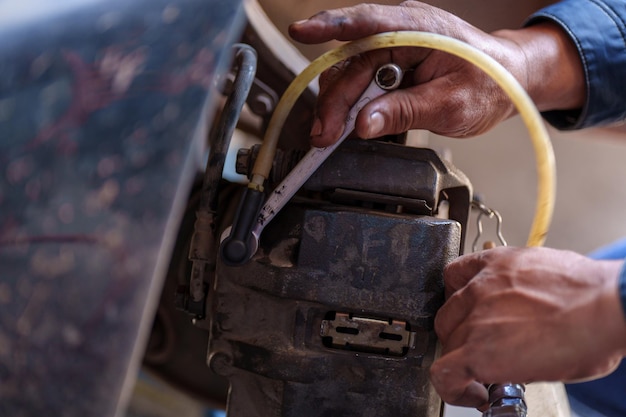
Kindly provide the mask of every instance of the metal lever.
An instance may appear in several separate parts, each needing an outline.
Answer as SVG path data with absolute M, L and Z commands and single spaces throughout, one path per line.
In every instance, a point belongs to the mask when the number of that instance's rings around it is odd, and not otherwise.
M 378 69 L 372 81 L 348 113 L 344 131 L 338 140 L 332 145 L 322 148 L 311 148 L 282 182 L 276 187 L 260 210 L 256 211 L 258 206 L 246 209 L 243 204 L 236 216 L 234 225 L 224 232 L 229 235 L 222 241 L 220 253 L 224 262 L 230 265 L 241 265 L 250 259 L 258 249 L 260 236 L 264 228 L 295 194 L 317 169 L 346 138 L 354 129 L 356 118 L 361 109 L 371 101 L 386 92 L 398 88 L 402 80 L 403 72 L 398 65 L 390 63 L 382 66 Z M 257 215 L 256 221 L 250 229 L 247 225 L 253 223 L 249 216 Z M 261 193 L 258 191 L 246 190 L 252 192 Z M 232 232 L 237 231 L 236 235 Z

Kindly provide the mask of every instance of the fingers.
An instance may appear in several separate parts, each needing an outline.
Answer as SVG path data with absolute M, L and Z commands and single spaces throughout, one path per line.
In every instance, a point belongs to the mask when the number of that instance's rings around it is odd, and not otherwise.
M 356 119 L 355 130 L 358 137 L 367 139 L 402 133 L 412 129 L 425 129 L 440 134 L 452 137 L 467 137 L 481 132 L 484 128 L 479 122 L 484 119 L 473 114 L 477 109 L 469 104 L 475 103 L 469 91 L 452 83 L 444 76 L 413 87 L 391 91 L 375 99 L 362 109 Z M 345 119 L 351 107 L 371 81 L 377 68 L 390 61 L 389 52 L 379 51 L 377 54 L 365 54 L 352 61 L 341 70 L 334 68 L 320 80 L 320 93 L 317 106 L 317 119 L 312 130 L 312 145 L 317 146 L 327 146 L 335 142 L 343 132 Z
M 294 40 L 305 43 L 318 43 L 333 40 L 350 41 L 383 32 L 403 30 L 416 30 L 443 34 L 465 40 L 478 30 L 473 26 L 448 12 L 430 5 L 416 1 L 406 1 L 396 6 L 390 6 L 371 4 L 359 4 L 352 7 L 323 11 L 308 19 L 293 23 L 289 28 L 289 34 Z
M 349 61 L 345 61 L 332 67 L 320 76 L 320 91 L 317 104 L 317 114 L 311 132 L 311 139 L 313 146 L 323 147 L 334 143 L 341 135 L 345 127 L 345 119 L 350 109 L 370 83 L 374 76 L 375 72 L 381 65 L 390 62 L 390 53 L 385 51 L 374 51 L 374 52 L 353 57 Z
M 387 93 L 372 101 L 359 112 L 355 126 L 357 136 L 367 139 L 402 133 L 412 129 L 424 129 L 450 137 L 464 138 L 482 133 L 501 120 L 510 115 L 510 102 L 495 83 L 473 66 L 445 53 L 418 48 L 397 48 L 389 50 L 380 50 L 362 54 L 330 69 L 320 78 L 320 94 L 317 105 L 317 119 L 311 133 L 313 146 L 327 146 L 335 142 L 343 132 L 345 119 L 351 107 L 369 84 L 379 66 L 391 62 L 397 63 L 406 73 L 402 88 Z
M 404 7 L 386 6 L 371 4 L 360 4 L 353 7 L 323 11 L 306 20 L 293 23 L 289 28 L 289 34 L 294 40 L 305 43 L 319 43 L 335 39 L 344 41 L 357 39 L 377 33 L 395 30 L 410 29 L 417 29 L 407 14 L 403 12 Z
M 430 377 L 432 383 L 444 402 L 455 405 L 485 409 L 488 405 L 488 392 L 485 386 L 476 380 L 476 376 L 471 368 L 464 366 L 463 357 L 463 351 L 459 350 L 443 356 L 433 363 L 430 369 Z
M 473 253 L 464 255 L 457 258 L 447 265 L 444 271 L 444 279 L 446 290 L 446 297 L 449 298 L 454 293 L 467 285 L 467 283 L 479 273 L 488 263 L 492 253 L 502 250 L 497 248 L 491 250 Z
M 450 337 L 463 323 L 476 308 L 478 303 L 484 303 L 485 297 L 489 296 L 495 288 L 494 280 L 489 278 L 485 273 L 480 274 L 493 260 L 505 255 L 516 249 L 501 247 L 485 251 L 464 255 L 451 262 L 444 270 L 444 279 L 447 301 L 438 311 L 435 320 L 435 330 L 442 344 L 447 348 L 450 341 Z
M 451 137 L 467 137 L 474 133 L 475 122 L 473 118 L 467 116 L 463 104 L 466 100 L 461 98 L 455 88 L 445 79 L 439 78 L 429 82 L 406 89 L 397 90 L 386 94 L 369 103 L 359 114 L 356 121 L 355 129 L 358 136 L 367 139 L 374 138 L 386 135 L 397 134 L 413 129 L 423 129 Z
M 380 65 L 391 62 L 398 64 L 405 70 L 411 70 L 412 78 L 404 87 L 414 85 L 414 87 L 388 94 L 371 102 L 358 116 L 355 129 L 359 137 L 370 138 L 402 133 L 411 129 L 424 129 L 447 136 L 462 138 L 482 133 L 514 112 L 512 105 L 503 102 L 504 95 L 490 78 L 463 60 L 441 52 L 420 48 L 390 48 L 362 54 L 330 69 L 320 77 L 320 95 L 318 101 L 317 116 L 312 125 L 311 134 L 312 145 L 320 147 L 331 145 L 341 136 L 345 127 L 345 119 L 351 107 L 371 81 L 376 70 Z M 408 1 L 396 6 L 362 4 L 352 7 L 321 12 L 307 20 L 291 24 L 289 32 L 295 40 L 307 43 L 318 43 L 334 39 L 352 40 L 378 33 L 397 30 L 420 30 L 447 35 L 479 46 L 495 48 L 492 37 L 445 11 L 417 1 Z
M 488 394 L 486 388 L 476 380 L 478 376 L 474 369 L 469 365 L 469 356 L 465 349 L 470 327 L 464 324 L 476 306 L 476 299 L 475 294 L 480 291 L 480 287 L 483 283 L 479 280 L 472 282 L 481 272 L 487 264 L 489 255 L 485 256 L 485 252 L 463 255 L 450 263 L 444 271 L 444 279 L 446 287 L 446 302 L 439 310 L 435 319 L 435 330 L 442 345 L 442 357 L 434 363 L 431 369 L 431 379 L 437 391 L 443 400 L 451 404 L 478 408 L 487 406 Z
M 467 304 L 467 298 L 463 298 L 459 293 L 453 295 L 439 310 L 436 315 L 434 325 L 437 336 L 444 348 L 449 350 L 448 347 L 450 337 L 454 332 L 463 322 L 467 315 L 471 310 L 472 306 Z
M 431 380 L 435 388 L 444 401 L 450 404 L 477 408 L 486 406 L 488 399 L 488 394 L 486 389 L 481 383 L 477 382 L 475 373 L 467 364 L 467 358 L 463 351 L 463 343 L 459 343 L 459 340 L 464 341 L 468 335 L 462 324 L 472 310 L 471 297 L 466 297 L 463 291 L 467 289 L 462 283 L 467 284 L 483 267 L 483 262 L 473 254 L 463 256 L 452 262 L 444 271 L 444 278 L 448 289 L 448 279 L 453 281 L 448 300 L 439 310 L 435 319 L 435 330 L 442 346 L 442 356 L 430 368 Z

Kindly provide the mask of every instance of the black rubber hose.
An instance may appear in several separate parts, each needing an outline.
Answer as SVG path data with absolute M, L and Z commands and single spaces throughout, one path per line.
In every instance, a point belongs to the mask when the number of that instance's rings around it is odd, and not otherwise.
M 221 178 L 229 145 L 236 126 L 256 75 L 257 61 L 256 51 L 250 46 L 246 44 L 234 44 L 236 62 L 238 70 L 233 83 L 232 92 L 227 99 L 223 110 L 212 135 L 209 139 L 209 159 L 206 166 L 200 200 L 200 210 L 213 212 L 217 212 L 217 191 L 219 182 Z

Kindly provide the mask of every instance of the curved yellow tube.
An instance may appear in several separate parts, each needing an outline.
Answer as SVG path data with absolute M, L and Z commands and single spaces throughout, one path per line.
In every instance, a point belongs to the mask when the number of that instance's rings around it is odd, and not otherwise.
M 434 49 L 446 52 L 466 60 L 484 71 L 503 89 L 515 105 L 529 132 L 536 157 L 538 179 L 537 200 L 534 218 L 527 242 L 527 246 L 540 246 L 544 243 L 553 214 L 556 184 L 556 175 L 553 149 L 546 129 L 539 113 L 529 96 L 513 76 L 499 63 L 481 51 L 459 40 L 438 34 L 412 31 L 398 31 L 378 34 L 345 44 L 322 55 L 315 60 L 300 74 L 291 83 L 281 98 L 269 123 L 259 155 L 253 169 L 253 175 L 249 187 L 262 190 L 264 181 L 268 177 L 275 154 L 279 135 L 286 118 L 297 99 L 311 81 L 322 72 L 331 66 L 354 55 L 372 50 L 393 47 L 421 47 Z

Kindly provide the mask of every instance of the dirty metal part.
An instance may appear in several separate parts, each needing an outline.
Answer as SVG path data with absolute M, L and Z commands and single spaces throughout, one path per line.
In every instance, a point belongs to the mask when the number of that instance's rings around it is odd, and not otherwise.
M 244 104 L 249 97 L 255 78 L 257 66 L 257 58 L 256 51 L 247 44 L 240 43 L 233 45 L 235 61 L 233 65 L 236 71 L 232 85 L 223 108 L 209 138 L 209 157 L 205 169 L 200 202 L 200 210 L 214 213 L 218 210 L 217 203 L 218 185 L 221 178 L 226 157 L 232 137 L 240 117 Z
M 335 203 L 346 205 L 355 206 L 373 209 L 378 209 L 382 211 L 397 213 L 408 213 L 429 215 L 433 214 L 433 208 L 428 206 L 425 200 L 421 199 L 409 198 L 388 195 L 363 191 L 339 189 L 335 189 L 333 192 L 328 194 L 329 200 Z
M 259 240 L 263 229 L 275 216 L 319 167 L 347 137 L 354 129 L 356 118 L 361 109 L 368 103 L 377 97 L 391 90 L 398 88 L 402 80 L 403 72 L 397 64 L 385 64 L 378 69 L 372 81 L 350 110 L 345 122 L 344 132 L 334 144 L 323 148 L 311 148 L 273 191 L 268 198 L 261 210 L 257 219 L 257 223 L 251 233 Z
M 377 71 L 375 75 L 375 83 L 381 88 L 388 90 L 396 89 L 400 86 L 403 76 L 403 71 L 398 65 L 394 64 L 387 64 L 380 67 Z
M 289 172 L 306 153 L 304 150 L 285 150 L 277 149 L 268 181 L 268 185 L 272 188 L 286 177 Z M 236 173 L 244 175 L 250 178 L 252 169 L 260 151 L 261 145 L 255 145 L 250 148 L 243 148 L 238 150 L 236 160 Z
M 347 417 L 374 415 L 379 417 L 404 416 L 440 416 L 441 402 L 429 382 L 428 369 L 437 354 L 436 337 L 433 328 L 434 315 L 443 301 L 443 267 L 458 255 L 461 246 L 459 222 L 427 216 L 388 213 L 323 204 L 298 204 L 291 202 L 268 227 L 255 257 L 243 266 L 229 266 L 218 260 L 215 289 L 211 294 L 211 337 L 209 342 L 208 361 L 215 372 L 228 378 L 231 385 L 228 410 L 228 417 L 258 417 L 272 415 L 287 417 L 318 417 L 332 415 Z M 413 335 L 403 356 L 362 348 L 351 351 L 328 346 L 320 332 L 331 311 L 352 313 L 354 318 L 393 318 L 387 333 L 407 335 L 394 329 L 394 324 L 404 323 Z M 381 323 L 360 321 L 359 326 L 381 327 Z
M 350 190 L 419 201 L 417 205 L 427 210 L 429 215 L 435 215 L 441 201 L 451 201 L 450 216 L 466 227 L 472 192 L 471 184 L 466 176 L 454 166 L 442 160 L 433 149 L 417 148 L 372 140 L 349 139 L 331 155 L 317 172 L 312 175 L 302 188 L 311 192 L 331 193 L 336 190 Z
M 331 157 L 305 186 L 306 203 L 291 203 L 265 231 L 257 255 L 247 264 L 233 268 L 218 260 L 214 292 L 210 294 L 211 328 L 208 358 L 212 370 L 230 379 L 228 417 L 256 417 L 273 415 L 306 417 L 328 415 L 361 417 L 373 413 L 379 416 L 440 416 L 441 402 L 429 382 L 428 369 L 437 352 L 433 323 L 434 315 L 443 298 L 442 268 L 458 254 L 471 200 L 471 185 L 464 175 L 440 160 L 435 152 L 382 143 L 345 143 L 340 147 L 350 150 L 341 158 Z M 388 318 L 407 324 L 414 336 L 404 356 L 378 352 L 350 351 L 328 347 L 320 333 L 321 323 L 330 311 L 349 312 L 364 318 Z M 453 221 L 418 215 L 436 212 L 439 200 L 451 201 Z M 397 212 L 398 201 L 410 210 Z M 292 142 L 300 136 L 286 129 Z M 356 203 L 371 209 L 346 206 Z M 329 187 L 323 183 L 332 177 Z M 334 202 L 342 201 L 344 206 L 337 206 Z
M 323 341 L 327 341 L 329 346 L 334 348 L 360 352 L 370 352 L 401 356 L 406 355 L 409 349 L 415 347 L 415 332 L 410 331 L 406 322 L 399 320 L 383 320 L 356 316 L 345 313 L 332 313 L 333 318 L 322 320 L 320 331 Z
M 400 85 L 402 81 L 403 77 L 403 71 L 398 65 L 391 63 L 382 66 L 378 69 L 374 77 L 374 81 L 376 85 L 382 89 L 387 90 L 392 90 L 397 89 Z
M 265 196 L 263 192 L 246 187 L 243 192 L 241 199 L 231 226 L 226 229 L 222 234 L 221 243 L 219 249 L 219 256 L 223 261 L 229 265 L 239 265 L 248 261 L 253 254 L 257 252 L 259 241 L 258 236 L 251 233 L 255 225 L 256 218 L 263 205 Z
M 464 234 L 467 227 L 469 209 L 472 197 L 472 190 L 470 182 L 462 172 L 444 160 L 432 149 L 409 147 L 393 143 L 355 139 L 345 141 L 304 184 L 302 189 L 309 192 L 324 194 L 328 200 L 342 204 L 359 205 L 366 207 L 382 205 L 396 206 L 384 210 L 394 212 L 398 211 L 419 214 L 437 215 L 441 201 L 450 202 L 449 217 L 461 223 Z M 277 182 L 301 154 L 289 152 L 279 152 L 275 161 L 272 179 Z M 246 168 L 253 165 L 259 147 L 254 146 L 248 151 L 242 151 L 238 169 L 240 173 L 247 173 Z
M 365 191 L 374 194 L 404 198 L 414 200 L 417 206 L 430 208 L 429 215 L 436 215 L 439 205 L 443 201 L 449 201 L 449 218 L 457 221 L 462 225 L 463 240 L 467 225 L 469 209 L 472 196 L 472 187 L 466 176 L 454 166 L 442 160 L 436 152 L 430 149 L 409 147 L 392 143 L 387 143 L 369 140 L 347 140 L 304 185 L 305 190 L 314 192 L 331 193 L 336 190 L 350 190 Z M 421 209 L 415 213 L 425 214 Z M 406 210 L 409 205 L 403 203 Z
M 195 320 L 180 310 L 180 300 L 173 299 L 172 295 L 181 296 L 180 287 L 181 283 L 188 282 L 192 264 L 187 257 L 199 205 L 201 189 L 201 178 L 198 178 L 189 198 L 176 240 L 159 302 L 158 312 L 153 323 L 143 360 L 143 366 L 152 373 L 178 389 L 216 408 L 225 408 L 229 381 L 213 372 L 206 364 L 206 347 L 208 343 L 208 320 Z
M 483 415 L 483 417 L 527 417 L 527 406 L 525 400 L 525 387 L 521 384 L 493 384 L 489 386 L 489 399 L 490 407 Z
M 490 219 L 496 218 L 496 233 L 498 240 L 502 246 L 507 246 L 507 243 L 502 234 L 502 218 L 499 212 L 486 206 L 482 201 L 475 197 L 472 201 L 471 207 L 478 210 L 478 214 L 476 220 L 477 233 L 475 238 L 472 243 L 472 251 L 476 252 L 478 247 L 478 243 L 483 233 L 482 217 L 485 216 Z M 495 242 L 488 241 L 484 247 L 484 249 L 495 247 Z
M 188 258 L 193 263 L 188 283 L 181 284 L 176 292 L 176 302 L 180 309 L 189 313 L 197 319 L 205 318 L 206 295 L 212 281 L 215 268 L 216 248 L 215 224 L 218 207 L 217 200 L 218 191 L 226 156 L 233 133 L 238 122 L 245 102 L 248 97 L 255 77 L 257 60 L 256 51 L 248 45 L 239 43 L 233 46 L 235 58 L 234 66 L 237 70 L 229 95 L 209 138 L 209 156 L 204 174 L 194 229 L 189 250 Z

